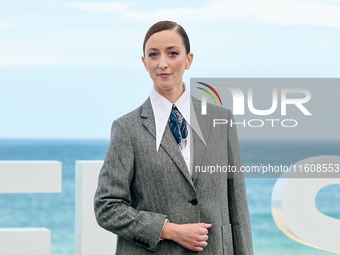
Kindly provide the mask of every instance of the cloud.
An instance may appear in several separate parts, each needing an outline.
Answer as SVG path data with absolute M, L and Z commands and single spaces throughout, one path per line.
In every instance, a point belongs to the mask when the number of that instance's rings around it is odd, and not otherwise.
M 142 53 L 141 44 L 143 33 L 131 33 L 127 31 L 95 31 L 83 29 L 67 29 L 69 30 L 54 33 L 46 36 L 41 36 L 37 38 L 24 38 L 20 40 L 0 39 L 0 66 L 79 66 L 84 66 L 103 65 L 118 66 L 124 64 L 129 66 L 134 65 L 130 58 L 126 56 L 126 51 L 130 54 Z M 115 59 L 120 59 L 119 64 Z M 124 38 L 124 40 L 119 39 Z
M 232 0 L 230 1 L 213 1 L 208 3 L 203 6 L 190 8 L 186 7 L 159 9 L 148 12 L 138 11 L 136 6 L 120 3 L 81 3 L 71 4 L 70 6 L 83 10 L 97 12 L 112 12 L 118 14 L 122 18 L 131 20 L 144 21 L 161 20 L 170 19 L 180 21 L 193 21 L 212 22 L 228 20 L 252 23 L 258 23 L 280 25 L 305 25 L 335 27 L 340 27 L 340 0 L 330 0 L 326 1 L 318 0 L 261 0 L 257 1 L 251 0 Z
M 84 66 L 92 64 L 85 59 L 80 59 L 79 57 L 75 58 L 70 57 L 58 56 L 52 54 L 48 55 L 37 52 L 32 52 L 8 51 L 1 54 L 0 67 L 29 66 Z
M 120 12 L 127 11 L 127 5 L 122 3 L 116 3 L 79 3 L 68 4 L 71 6 L 80 9 L 88 11 L 101 12 Z
M 244 43 L 244 47 L 252 49 L 254 36 L 249 40 L 242 40 L 239 38 L 251 38 L 242 36 L 246 30 L 240 29 L 238 24 L 235 28 L 231 21 L 283 25 L 306 25 L 336 27 L 340 27 L 340 0 L 323 1 L 319 0 L 271 0 L 231 0 L 229 1 L 213 1 L 200 3 L 195 7 L 142 8 L 136 2 L 96 3 L 68 3 L 66 11 L 63 4 L 54 6 L 62 13 L 50 13 L 51 8 L 42 11 L 33 18 L 29 10 L 22 14 L 22 19 L 14 21 L 9 16 L 5 18 L 11 22 L 0 21 L 0 30 L 3 34 L 0 39 L 0 66 L 70 66 L 119 65 L 113 60 L 125 61 L 130 65 L 134 65 L 134 56 L 141 53 L 141 43 L 144 37 L 144 33 L 152 21 L 168 19 L 175 20 L 187 27 L 191 27 L 190 32 L 192 38 L 197 41 L 196 48 L 201 49 L 214 38 L 214 46 L 224 48 L 219 42 L 223 36 L 228 36 L 228 41 L 238 45 Z M 322 35 L 322 40 L 312 43 L 320 45 L 323 49 L 334 48 L 333 51 L 338 52 L 336 47 L 338 40 L 337 33 Z M 271 39 L 273 32 L 262 36 L 267 41 Z M 125 28 L 125 21 L 132 21 Z M 267 27 L 274 32 L 273 27 Z M 202 38 L 203 31 L 206 36 Z M 206 23 L 206 27 L 200 26 Z
M 0 22 L 0 28 L 6 28 L 10 27 L 10 24 L 7 22 Z

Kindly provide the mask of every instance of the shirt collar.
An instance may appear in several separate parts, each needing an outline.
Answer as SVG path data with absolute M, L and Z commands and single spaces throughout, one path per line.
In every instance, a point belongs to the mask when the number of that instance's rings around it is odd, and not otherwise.
M 150 99 L 155 119 L 156 135 L 156 151 L 158 151 L 165 129 L 166 125 L 168 124 L 168 120 L 170 115 L 173 104 L 160 94 L 152 87 L 150 94 Z M 184 91 L 178 100 L 174 103 L 187 122 L 190 126 L 197 134 L 204 144 L 206 144 L 199 126 L 197 119 L 191 99 L 189 91 L 186 87 L 185 83 L 183 83 Z

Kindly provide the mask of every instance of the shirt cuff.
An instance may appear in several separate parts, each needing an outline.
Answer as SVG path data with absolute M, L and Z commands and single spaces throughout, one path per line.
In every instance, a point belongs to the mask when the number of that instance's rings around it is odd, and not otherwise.
M 165 220 L 162 231 L 163 232 L 165 225 L 168 221 L 168 219 L 165 219 Z M 159 242 L 165 240 L 160 238 L 159 238 Z

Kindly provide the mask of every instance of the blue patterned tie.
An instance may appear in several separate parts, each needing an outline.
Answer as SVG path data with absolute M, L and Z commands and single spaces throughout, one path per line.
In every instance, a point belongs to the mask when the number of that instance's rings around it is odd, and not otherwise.
M 188 131 L 186 126 L 186 122 L 182 115 L 174 104 L 173 104 L 171 112 L 169 119 L 169 125 L 172 132 L 175 138 L 181 149 L 182 149 L 186 146 L 187 142 Z

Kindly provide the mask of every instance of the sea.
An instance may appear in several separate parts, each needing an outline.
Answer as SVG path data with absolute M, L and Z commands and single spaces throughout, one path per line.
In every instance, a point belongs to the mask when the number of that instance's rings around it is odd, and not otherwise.
M 103 160 L 109 143 L 109 140 L 6 140 L 0 140 L 0 160 L 57 160 L 62 162 L 62 193 L 30 194 L 0 194 L 0 228 L 34 228 L 43 227 L 51 230 L 51 255 L 74 255 L 75 231 L 74 232 L 75 219 L 75 160 Z M 271 197 L 276 178 L 246 178 L 246 182 L 254 249 L 255 255 L 324 255 L 333 253 L 310 247 L 295 241 L 286 236 L 275 224 L 271 211 Z M 246 166 L 265 164 L 278 165 L 289 165 L 309 157 L 324 155 L 340 155 L 340 141 L 266 141 L 240 140 L 243 163 Z M 321 212 L 340 221 L 340 185 L 331 185 L 320 190 L 315 201 L 317 209 Z

